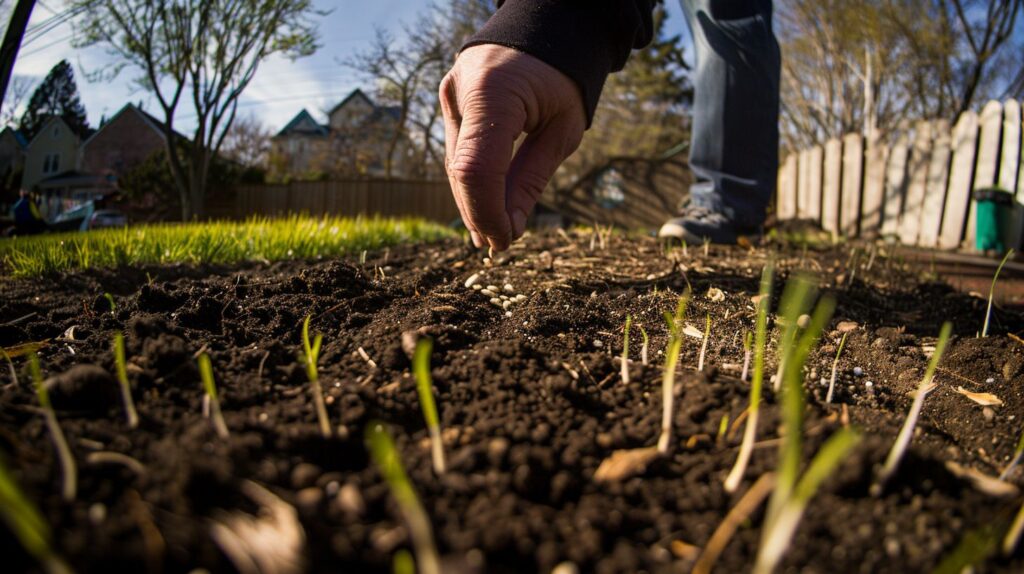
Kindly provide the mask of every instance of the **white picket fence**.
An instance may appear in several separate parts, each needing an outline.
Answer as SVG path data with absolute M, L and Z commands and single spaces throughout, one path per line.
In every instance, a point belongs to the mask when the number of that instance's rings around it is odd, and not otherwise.
M 779 220 L 798 219 L 817 221 L 825 230 L 846 237 L 896 237 L 902 244 L 950 250 L 974 248 L 975 209 L 970 195 L 973 189 L 998 186 L 1016 194 L 1010 230 L 1004 239 L 1006 246 L 1020 248 L 1024 225 L 1024 165 L 1021 140 L 1022 122 L 1020 102 L 1009 100 L 1005 102 L 989 101 L 979 115 L 971 110 L 962 114 L 952 127 L 947 120 L 921 121 L 907 131 L 865 138 L 856 133 L 786 156 L 779 170 L 776 206 Z

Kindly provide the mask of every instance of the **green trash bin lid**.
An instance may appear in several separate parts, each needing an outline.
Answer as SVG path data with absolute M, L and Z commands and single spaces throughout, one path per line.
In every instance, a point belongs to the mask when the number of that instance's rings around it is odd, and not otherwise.
M 999 205 L 1011 205 L 1013 202 L 1013 194 L 1006 190 L 996 187 L 986 187 L 977 189 L 973 191 L 973 196 L 976 202 L 982 202 L 986 201 L 995 203 Z

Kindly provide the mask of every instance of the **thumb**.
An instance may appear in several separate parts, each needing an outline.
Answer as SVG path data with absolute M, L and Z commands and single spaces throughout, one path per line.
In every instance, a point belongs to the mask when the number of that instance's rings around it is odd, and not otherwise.
M 559 166 L 579 146 L 585 124 L 566 114 L 561 114 L 541 128 L 530 134 L 520 146 L 510 166 L 507 178 L 506 207 L 512 226 L 512 240 L 522 237 L 525 230 L 527 219 Z

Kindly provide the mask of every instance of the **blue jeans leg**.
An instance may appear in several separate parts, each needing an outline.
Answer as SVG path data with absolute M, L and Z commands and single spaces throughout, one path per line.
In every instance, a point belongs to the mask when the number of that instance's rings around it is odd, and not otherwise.
M 780 50 L 772 29 L 772 0 L 681 0 L 696 46 L 695 94 L 690 163 L 696 179 L 691 188 L 691 204 L 704 207 L 724 214 L 742 228 L 756 228 L 763 223 L 775 187 L 778 169 Z

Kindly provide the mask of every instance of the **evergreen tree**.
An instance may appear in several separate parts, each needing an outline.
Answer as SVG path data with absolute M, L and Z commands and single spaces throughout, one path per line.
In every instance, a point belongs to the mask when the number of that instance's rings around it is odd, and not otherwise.
M 22 116 L 19 127 L 29 141 L 35 136 L 51 116 L 60 116 L 81 139 L 90 134 L 84 106 L 80 100 L 72 66 L 64 59 L 52 68 L 44 80 L 32 95 Z

